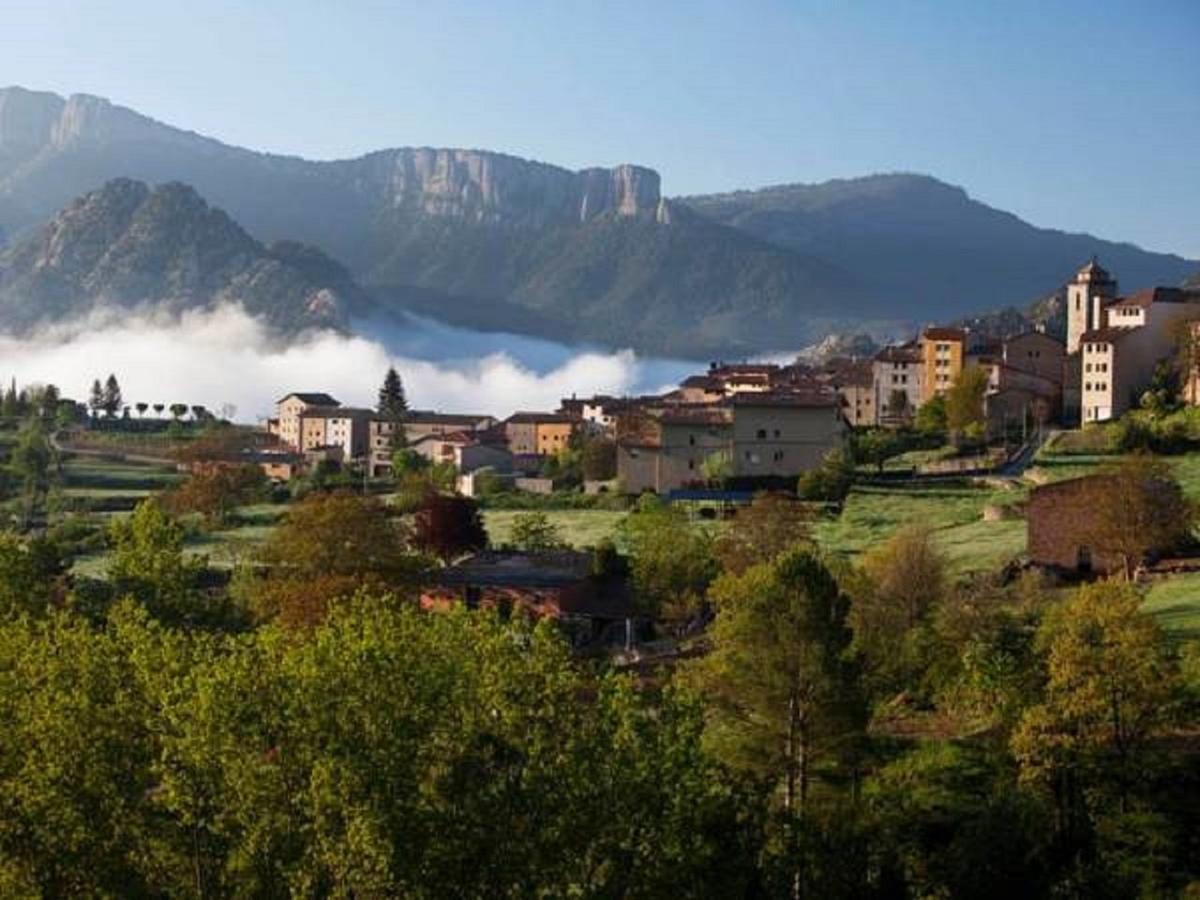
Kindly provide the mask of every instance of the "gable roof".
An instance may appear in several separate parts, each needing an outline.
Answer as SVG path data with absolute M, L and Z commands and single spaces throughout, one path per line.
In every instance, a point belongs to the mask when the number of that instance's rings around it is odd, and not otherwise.
M 966 337 L 966 333 L 964 329 L 934 326 L 925 328 L 922 334 L 923 339 L 942 341 L 964 341 Z
M 322 405 L 304 410 L 301 414 L 303 418 L 340 418 L 367 419 L 376 415 L 375 411 L 368 409 L 337 406 Z
M 515 413 L 505 420 L 505 424 L 571 424 L 575 421 L 567 414 L 551 412 L 526 412 Z
M 339 402 L 327 393 L 321 392 L 291 392 L 278 400 L 277 403 L 282 403 L 294 397 L 309 405 L 328 406 L 340 406 Z
M 1120 298 L 1110 304 L 1110 307 L 1130 307 L 1147 308 L 1156 303 L 1185 303 L 1200 302 L 1200 292 L 1172 287 L 1163 287 L 1159 286 L 1140 290 L 1128 296 Z
M 1110 326 L 1084 332 L 1080 337 L 1081 343 L 1115 343 L 1125 337 L 1138 331 L 1138 328 L 1126 328 Z

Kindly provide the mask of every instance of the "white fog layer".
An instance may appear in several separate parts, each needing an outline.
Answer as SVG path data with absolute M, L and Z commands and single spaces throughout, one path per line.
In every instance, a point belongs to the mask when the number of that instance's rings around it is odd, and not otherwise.
M 284 344 L 270 337 L 263 325 L 238 306 L 223 306 L 213 311 L 187 313 L 178 319 L 148 314 L 101 314 L 19 338 L 0 333 L 0 379 L 16 378 L 19 384 L 56 383 L 67 397 L 84 400 L 93 379 L 116 373 L 126 402 L 202 404 L 213 410 L 234 403 L 239 421 L 252 422 L 273 412 L 274 401 L 291 390 L 326 391 L 347 405 L 370 406 L 387 367 L 393 363 L 402 374 L 411 406 L 449 411 L 477 411 L 503 416 L 517 409 L 555 409 L 564 396 L 603 393 L 620 395 L 659 390 L 699 367 L 696 363 L 640 359 L 632 352 L 583 351 L 552 342 L 511 335 L 473 332 L 413 318 L 370 323 L 374 339 L 319 331 Z

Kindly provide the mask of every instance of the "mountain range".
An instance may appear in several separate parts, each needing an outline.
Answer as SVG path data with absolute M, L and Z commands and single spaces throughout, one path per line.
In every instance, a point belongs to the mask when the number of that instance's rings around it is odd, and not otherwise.
M 158 295 L 173 308 L 205 303 L 263 285 L 243 301 L 286 329 L 335 320 L 362 309 L 413 310 L 460 325 L 694 357 L 794 348 L 846 327 L 880 333 L 1031 300 L 1051 292 L 1091 255 L 1099 255 L 1126 287 L 1179 282 L 1200 268 L 1195 261 L 1077 234 L 1041 229 L 973 200 L 962 190 L 926 176 L 898 174 L 706 196 L 664 198 L 658 173 L 635 164 L 577 171 L 482 150 L 397 148 L 345 160 L 315 161 L 255 152 L 163 124 L 97 97 L 0 89 L 0 232 L 11 246 L 0 259 L 0 325 L 17 325 L 68 314 L 88 302 L 149 303 Z M 98 252 L 108 232 L 83 228 L 92 245 L 69 274 L 59 265 L 63 289 L 35 263 L 47 249 L 47 227 L 67 241 L 88 207 L 113 215 L 113 257 Z M 173 184 L 166 193 L 127 181 L 95 193 L 114 178 Z M 175 208 L 192 226 L 174 226 L 166 212 Z M 314 306 L 308 301 L 321 289 L 334 294 Z M 147 260 L 173 253 L 157 270 Z

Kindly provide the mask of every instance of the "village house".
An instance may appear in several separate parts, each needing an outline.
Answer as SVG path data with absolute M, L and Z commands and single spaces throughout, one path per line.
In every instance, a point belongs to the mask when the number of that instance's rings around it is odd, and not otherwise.
M 827 365 L 829 372 L 828 381 L 837 392 L 841 400 L 843 414 L 848 424 L 853 427 L 871 427 L 876 425 L 878 421 L 876 409 L 873 363 L 869 361 L 836 360 Z
M 296 450 L 304 449 L 301 420 L 306 411 L 339 407 L 340 403 L 330 395 L 322 392 L 292 392 L 278 400 L 276 417 L 267 421 L 267 431 L 277 436 L 283 444 Z
M 301 445 L 299 449 L 303 451 L 326 447 L 336 447 L 341 449 L 343 459 L 348 461 L 363 459 L 367 454 L 369 443 L 369 424 L 375 413 L 370 409 L 340 407 L 312 407 L 301 413 Z
M 826 453 L 844 439 L 845 425 L 837 392 L 741 392 L 711 406 L 687 406 L 650 410 L 623 423 L 618 436 L 618 478 L 625 491 L 664 493 L 704 481 L 708 461 L 719 462 L 729 476 L 737 478 L 791 478 L 819 464 Z
M 427 435 L 410 445 L 410 449 L 435 464 L 448 463 L 453 464 L 459 473 L 470 473 L 482 468 L 488 468 L 499 474 L 510 474 L 513 470 L 513 455 L 504 444 L 482 439 L 481 433 L 460 431 L 446 434 Z M 491 433 L 483 432 L 482 436 L 487 436 Z
M 923 359 L 919 345 L 915 341 L 904 345 L 885 347 L 876 354 L 871 363 L 877 423 L 888 427 L 896 427 L 908 423 L 923 401 Z
M 1142 290 L 1132 295 L 1103 304 L 1097 299 L 1099 326 L 1080 334 L 1081 360 L 1081 410 L 1083 423 L 1101 421 L 1118 417 L 1138 403 L 1141 394 L 1150 386 L 1157 365 L 1177 351 L 1182 331 L 1191 327 L 1188 323 L 1200 318 L 1200 291 L 1158 287 Z
M 590 398 L 566 398 L 561 401 L 559 412 L 569 418 L 578 426 L 583 428 L 587 433 L 595 435 L 611 435 L 615 433 L 618 417 L 627 410 L 636 406 L 642 401 L 657 402 L 659 398 L 620 398 L 604 395 L 596 395 Z
M 505 615 L 526 615 L 557 620 L 576 647 L 599 639 L 614 625 L 622 631 L 635 615 L 627 578 L 615 575 L 597 575 L 593 573 L 593 555 L 587 552 L 561 550 L 534 553 L 490 551 L 476 554 L 456 564 L 437 571 L 420 595 L 420 605 L 425 610 L 442 611 L 461 604 L 469 608 L 493 608 Z
M 570 416 L 562 413 L 538 412 L 517 412 L 504 421 L 504 431 L 509 449 L 514 456 L 530 455 L 547 456 L 566 448 L 576 425 Z
M 927 402 L 937 396 L 944 395 L 957 378 L 966 363 L 967 349 L 967 331 L 958 328 L 928 327 L 921 334 L 920 347 L 922 370 L 922 403 Z
M 1098 554 L 1088 533 L 1096 486 L 1104 476 L 1093 475 L 1035 487 L 1031 492 L 1026 512 L 1028 556 L 1033 564 L 1076 575 L 1108 574 L 1121 568 L 1121 561 Z
M 370 464 L 372 475 L 376 476 L 389 474 L 392 466 L 392 455 L 396 447 L 395 432 L 402 427 L 405 445 L 410 445 L 429 435 L 438 435 L 459 432 L 484 432 L 497 426 L 497 421 L 493 416 L 482 414 L 451 414 L 425 410 L 411 410 L 405 413 L 401 424 L 389 419 L 374 417 L 369 425 Z

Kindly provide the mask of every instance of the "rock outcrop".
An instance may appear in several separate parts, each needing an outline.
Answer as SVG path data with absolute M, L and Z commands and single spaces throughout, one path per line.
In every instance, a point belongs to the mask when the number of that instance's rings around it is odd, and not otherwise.
M 314 248 L 288 243 L 264 247 L 220 210 L 209 207 L 191 187 L 172 182 L 153 190 L 142 182 L 119 178 L 73 202 L 40 231 L 0 253 L 0 313 L 7 330 L 18 330 L 87 313 L 96 308 L 149 309 L 179 312 L 229 302 L 239 303 L 281 331 L 289 332 L 311 326 L 341 326 L 351 308 L 367 302 L 346 271 Z

